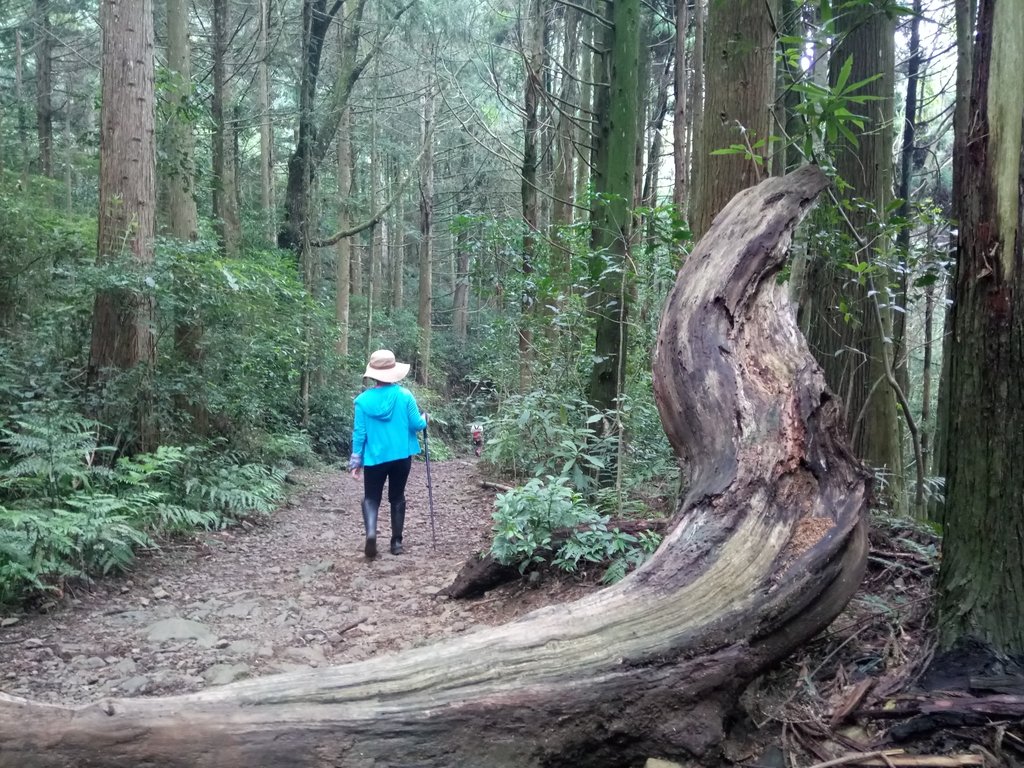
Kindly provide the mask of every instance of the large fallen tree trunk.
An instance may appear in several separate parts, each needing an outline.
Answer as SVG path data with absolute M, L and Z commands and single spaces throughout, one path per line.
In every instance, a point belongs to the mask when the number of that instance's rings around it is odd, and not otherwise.
M 79 708 L 50 706 L 5 696 L 0 699 L 0 766 L 372 766 L 612 766 L 633 764 L 647 754 L 708 757 L 722 738 L 722 722 L 745 683 L 824 627 L 843 607 L 859 583 L 865 558 L 866 475 L 846 448 L 835 406 L 792 318 L 784 290 L 775 284 L 795 226 L 826 182 L 819 170 L 806 168 L 737 195 L 687 261 L 666 306 L 654 362 L 656 396 L 672 444 L 690 463 L 693 484 L 675 513 L 676 524 L 651 560 L 624 581 L 571 604 L 550 606 L 507 625 L 397 654 L 323 670 L 264 677 L 190 695 L 165 698 L 105 700 Z

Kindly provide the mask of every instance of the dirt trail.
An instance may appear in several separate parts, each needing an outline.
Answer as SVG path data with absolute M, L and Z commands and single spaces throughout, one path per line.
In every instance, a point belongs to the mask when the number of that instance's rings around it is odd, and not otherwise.
M 424 465 L 415 462 L 409 482 L 404 556 L 384 553 L 371 563 L 362 556 L 363 530 L 359 506 L 362 485 L 341 472 L 308 474 L 287 505 L 264 521 L 227 531 L 203 533 L 193 541 L 172 543 L 138 561 L 132 573 L 99 581 L 92 589 L 71 594 L 42 613 L 0 614 L 0 691 L 47 701 L 88 701 L 107 696 L 161 695 L 196 690 L 248 677 L 356 661 L 429 642 L 482 625 L 500 624 L 539 605 L 571 598 L 587 587 L 555 582 L 527 591 L 516 585 L 474 602 L 451 601 L 435 594 L 450 582 L 468 556 L 488 546 L 494 493 L 481 488 L 475 461 L 456 460 L 432 464 L 437 536 L 436 551 L 431 544 Z M 390 531 L 386 501 L 381 511 L 380 534 L 385 545 Z

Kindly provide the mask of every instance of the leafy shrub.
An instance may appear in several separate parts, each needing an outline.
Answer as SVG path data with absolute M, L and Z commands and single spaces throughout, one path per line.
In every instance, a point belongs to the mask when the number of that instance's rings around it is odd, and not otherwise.
M 537 478 L 528 481 L 522 486 L 500 495 L 496 498 L 491 555 L 500 563 L 517 566 L 523 573 L 529 566 L 544 563 L 543 553 L 552 548 L 553 533 L 560 530 L 574 531 L 555 551 L 551 561 L 554 566 L 566 572 L 577 572 L 583 563 L 610 563 L 602 580 L 609 582 L 620 580 L 630 568 L 641 564 L 660 542 L 660 536 L 649 532 L 636 536 L 607 528 L 608 518 L 601 515 L 584 501 L 582 495 L 567 486 L 565 478 L 548 477 L 546 482 Z
M 517 479 L 550 475 L 566 478 L 580 491 L 587 492 L 594 488 L 593 472 L 604 468 L 616 449 L 615 437 L 600 437 L 593 426 L 604 417 L 587 403 L 579 399 L 543 390 L 506 399 L 495 417 L 486 422 L 486 441 L 484 457 L 497 471 Z

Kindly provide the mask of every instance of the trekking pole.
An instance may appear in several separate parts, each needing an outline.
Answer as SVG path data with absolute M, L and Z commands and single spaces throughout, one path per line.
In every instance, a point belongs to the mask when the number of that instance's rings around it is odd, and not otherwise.
M 423 431 L 424 441 L 424 452 L 426 475 L 426 481 L 428 493 L 428 504 L 431 528 L 432 548 L 436 551 L 436 539 L 435 516 L 432 494 L 432 484 L 428 443 L 427 428 L 425 426 Z

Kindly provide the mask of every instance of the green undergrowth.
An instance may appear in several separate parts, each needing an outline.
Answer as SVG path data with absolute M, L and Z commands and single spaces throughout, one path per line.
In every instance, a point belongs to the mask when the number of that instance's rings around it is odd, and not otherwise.
M 599 566 L 605 569 L 601 580 L 610 583 L 620 580 L 629 571 L 645 561 L 661 542 L 661 535 L 649 531 L 633 535 L 608 526 L 609 518 L 601 514 L 586 502 L 581 494 L 569 487 L 567 479 L 550 477 L 545 479 L 533 478 L 520 487 L 499 495 L 495 502 L 493 537 L 490 553 L 502 564 L 517 566 L 521 572 L 532 566 L 548 563 L 565 572 L 574 573 L 587 566 Z M 555 542 L 555 533 L 562 531 L 572 532 L 564 540 Z
M 0 603 L 19 602 L 44 593 L 60 593 L 67 582 L 84 580 L 128 568 L 140 550 L 156 548 L 162 538 L 199 529 L 223 528 L 243 518 L 271 513 L 282 495 L 284 471 L 198 446 L 185 447 L 163 446 L 153 452 L 110 460 L 102 446 L 96 444 L 100 425 L 86 418 L 63 413 L 59 417 L 37 412 L 10 421 L 0 436 Z

